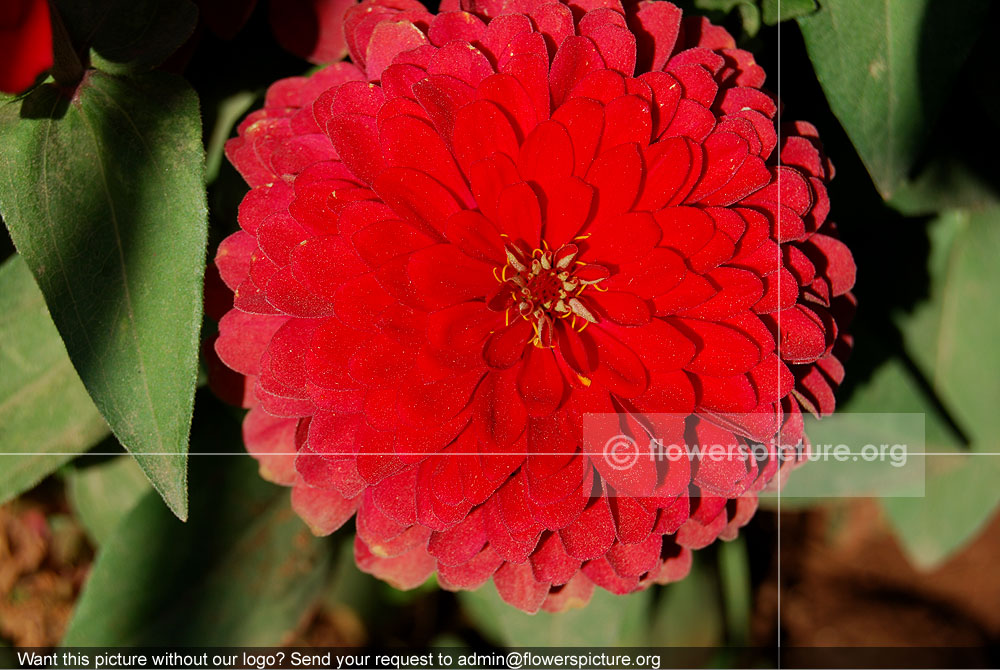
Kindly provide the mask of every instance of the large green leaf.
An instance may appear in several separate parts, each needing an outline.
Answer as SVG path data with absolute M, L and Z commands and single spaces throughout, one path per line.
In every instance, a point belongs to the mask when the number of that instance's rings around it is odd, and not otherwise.
M 704 556 L 699 552 L 695 552 L 691 572 L 685 579 L 669 585 L 664 589 L 653 616 L 650 638 L 653 645 L 665 647 L 716 647 L 723 643 L 725 626 L 719 587 L 711 572 L 704 564 Z
M 821 420 L 806 418 L 806 432 L 811 443 L 807 459 L 788 480 L 779 492 L 769 491 L 762 494 L 761 501 L 771 508 L 777 507 L 779 494 L 782 506 L 791 507 L 809 506 L 827 498 L 874 497 L 921 497 L 924 492 L 927 410 L 919 398 L 913 412 L 896 414 L 893 409 L 869 407 L 867 412 L 852 412 L 851 407 L 859 407 L 857 402 L 841 408 L 838 412 Z
M 20 104 L 8 103 L 0 108 L 0 210 L 16 245 L 35 276 L 74 365 L 98 408 L 119 440 L 136 458 L 171 509 L 183 519 L 186 515 L 186 452 L 196 377 L 207 222 L 199 115 L 196 95 L 182 79 L 158 72 L 122 79 L 91 71 L 68 104 L 56 88 L 44 85 Z
M 150 484 L 134 460 L 125 455 L 94 463 L 78 463 L 66 476 L 67 493 L 71 506 L 93 542 L 99 546 L 112 536 L 118 524 L 150 490 Z
M 993 371 L 1000 369 L 1000 355 L 993 337 L 1000 323 L 995 294 L 1000 282 L 1000 269 L 993 260 L 1000 255 L 1000 208 L 973 213 L 961 210 L 943 213 L 928 229 L 930 241 L 928 298 L 911 311 L 891 315 L 902 336 L 902 352 L 898 341 L 885 341 L 886 334 L 860 326 L 856 333 L 859 357 L 887 358 L 837 411 L 882 413 L 919 412 L 924 414 L 927 452 L 948 454 L 925 457 L 924 495 L 917 497 L 896 497 L 882 485 L 873 492 L 867 464 L 850 464 L 835 470 L 810 462 L 793 474 L 781 497 L 783 507 L 817 503 L 812 497 L 790 497 L 787 493 L 816 490 L 820 487 L 840 486 L 843 494 L 870 495 L 876 492 L 904 548 L 914 563 L 927 568 L 942 562 L 976 535 L 1000 504 L 1000 456 L 992 455 L 1000 452 L 1000 414 L 995 409 L 996 398 L 1000 397 L 1000 380 Z M 896 441 L 900 432 L 884 421 L 882 440 Z M 824 421 L 808 429 L 812 438 L 830 440 L 822 432 Z M 834 472 L 846 475 L 836 483 L 822 478 Z M 761 502 L 773 507 L 777 500 L 764 498 Z
M 1000 281 L 1000 207 L 976 213 L 956 211 L 943 214 L 930 228 L 931 246 L 929 269 L 931 280 L 929 299 L 910 314 L 896 316 L 906 347 L 968 439 L 973 455 L 929 457 L 925 499 L 889 499 L 882 502 L 904 545 L 915 564 L 933 567 L 962 546 L 982 528 L 1000 501 L 1000 445 L 1000 414 L 995 407 L 1000 394 L 1000 350 L 996 345 L 996 333 L 1000 325 L 996 294 Z M 940 445 L 944 449 L 953 446 L 954 442 Z
M 846 130 L 881 193 L 888 198 L 908 174 L 949 95 L 950 85 L 973 45 L 990 3 L 986 0 L 957 0 L 944 4 L 926 0 L 823 0 L 820 11 L 798 18 L 810 58 L 831 107 Z
M 1000 452 L 1000 414 L 995 407 L 1000 394 L 1000 376 L 993 373 L 1000 369 L 1000 351 L 996 334 L 1000 326 L 997 295 L 1000 279 L 1000 207 L 975 213 L 956 211 L 943 214 L 930 228 L 931 253 L 928 263 L 931 283 L 928 300 L 911 313 L 897 316 L 895 320 L 902 331 L 906 348 L 970 439 L 972 448 L 979 451 Z
M 982 454 L 966 455 L 928 456 L 926 494 L 924 498 L 888 498 L 881 501 L 890 522 L 912 562 L 919 567 L 929 569 L 937 566 L 975 537 L 995 514 L 1000 498 L 1000 457 Z
M 636 635 L 641 637 L 648 625 L 648 612 L 650 604 L 650 594 L 648 590 L 624 596 L 617 596 L 597 587 L 590 602 L 582 608 L 572 609 L 557 613 L 542 612 L 532 615 L 526 614 L 503 601 L 491 584 L 475 591 L 459 593 L 459 597 L 464 609 L 476 622 L 481 629 L 501 644 L 506 646 L 569 647 L 595 647 L 637 644 Z
M 720 542 L 718 546 L 719 574 L 727 627 L 729 634 L 729 641 L 736 645 L 747 645 L 750 638 L 751 628 L 752 600 L 749 559 L 745 540 L 742 535 L 734 540 L 726 542 Z
M 774 25 L 780 22 L 808 15 L 816 10 L 816 5 L 815 0 L 761 0 L 761 7 L 764 24 Z
M 28 489 L 78 453 L 85 451 L 105 436 L 108 429 L 72 366 L 63 344 L 46 308 L 42 295 L 22 259 L 16 255 L 0 266 L 0 371 L 0 466 L 0 504 Z
M 121 522 L 113 535 L 103 544 L 63 641 L 66 646 L 247 646 L 274 646 L 293 630 L 311 603 L 318 597 L 330 566 L 330 543 L 314 537 L 290 508 L 288 491 L 261 480 L 252 459 L 242 456 L 215 457 L 203 456 L 193 462 L 192 520 L 185 524 L 170 515 L 153 494 L 147 495 Z

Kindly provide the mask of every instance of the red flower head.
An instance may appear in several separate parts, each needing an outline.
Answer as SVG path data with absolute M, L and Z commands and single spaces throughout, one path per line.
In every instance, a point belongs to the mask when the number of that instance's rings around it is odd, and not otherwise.
M 5 0 L 0 6 L 0 92 L 18 94 L 27 89 L 41 73 L 50 68 L 53 62 L 52 35 L 47 0 Z
M 833 174 L 811 125 L 794 124 L 776 133 L 776 102 L 761 90 L 765 74 L 725 31 L 662 1 L 623 5 L 616 0 L 448 0 L 436 16 L 410 0 L 369 0 L 346 13 L 345 30 L 353 64 L 339 63 L 308 77 L 279 81 L 226 150 L 252 188 L 239 209 L 242 229 L 221 244 L 216 262 L 235 295 L 235 307 L 222 318 L 216 352 L 247 380 L 245 439 L 266 477 L 292 487 L 293 506 L 317 533 L 330 533 L 357 513 L 356 559 L 361 568 L 406 589 L 434 573 L 447 589 L 475 588 L 491 578 L 505 600 L 525 610 L 557 609 L 587 601 L 595 584 L 619 594 L 679 579 L 688 571 L 692 550 L 735 535 L 756 508 L 756 495 L 778 472 L 780 446 L 801 436 L 801 408 L 830 413 L 848 339 L 842 330 L 852 306 L 853 259 L 826 218 L 829 206 L 824 183 Z M 639 436 L 654 437 L 685 456 L 693 443 L 737 446 L 738 459 L 654 458 Z

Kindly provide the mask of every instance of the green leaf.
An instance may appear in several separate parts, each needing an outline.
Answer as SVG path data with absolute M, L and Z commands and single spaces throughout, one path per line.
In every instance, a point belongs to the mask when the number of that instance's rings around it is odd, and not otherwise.
M 374 627 L 379 627 L 386 604 L 379 598 L 386 584 L 367 573 L 361 572 L 355 561 L 353 536 L 349 538 L 334 538 L 340 540 L 340 546 L 336 551 L 336 566 L 321 597 L 325 606 L 330 609 L 339 609 L 368 622 Z
M 816 11 L 816 5 L 815 0 L 762 0 L 761 5 L 762 18 L 765 24 L 770 25 L 774 25 L 780 22 L 808 15 Z
M 755 4 L 747 2 L 743 3 L 738 6 L 738 11 L 741 21 L 743 30 L 746 36 L 750 38 L 755 37 L 759 32 L 761 25 L 761 12 L 759 7 Z
M 134 459 L 126 457 L 115 457 L 109 460 L 82 466 L 78 463 L 66 476 L 67 493 L 71 506 L 93 542 L 99 546 L 109 539 L 120 521 L 150 489 L 149 483 Z
M 810 416 L 806 418 L 806 431 L 811 445 L 807 459 L 788 480 L 780 490 L 763 492 L 760 499 L 763 506 L 773 509 L 778 506 L 778 495 L 782 506 L 788 508 L 810 506 L 829 499 L 859 497 L 922 496 L 924 491 L 927 410 L 918 399 L 915 412 L 895 413 L 892 409 L 870 408 L 864 412 L 851 412 L 850 407 L 860 407 L 853 401 L 830 416 L 817 420 Z
M 958 0 L 944 5 L 928 0 L 896 2 L 889 0 L 823 0 L 820 11 L 798 19 L 813 66 L 832 109 L 844 127 L 883 196 L 889 198 L 909 173 L 949 95 L 951 85 L 982 27 L 990 3 L 986 0 Z
M 854 329 L 857 345 L 855 353 L 859 363 L 867 356 L 884 361 L 872 374 L 866 382 L 857 387 L 846 401 L 838 403 L 837 414 L 864 414 L 877 420 L 878 414 L 924 414 L 924 441 L 927 451 L 957 450 L 961 446 L 961 438 L 943 413 L 944 409 L 934 405 L 926 389 L 922 389 L 918 370 L 901 355 L 898 342 L 886 342 L 884 333 L 866 326 L 860 319 Z M 898 428 L 892 425 L 885 425 L 881 435 L 874 435 L 882 441 L 892 441 L 899 437 Z M 823 430 L 825 420 L 814 421 L 811 417 L 806 420 L 811 422 L 808 431 Z M 828 435 L 825 439 L 835 439 L 836 435 Z M 850 360 L 847 367 L 850 375 Z
M 705 12 L 718 12 L 723 15 L 729 13 L 737 6 L 749 0 L 694 0 L 694 7 L 698 10 Z
M 897 315 L 895 320 L 903 334 L 906 349 L 930 381 L 935 391 L 971 440 L 972 448 L 979 451 L 1000 452 L 1000 414 L 995 406 L 1000 394 L 1000 376 L 983 372 L 1000 370 L 1000 349 L 996 343 L 996 334 L 1000 326 L 1000 314 L 997 310 L 997 288 L 1000 284 L 1000 207 L 975 213 L 964 211 L 947 212 L 934 222 L 929 230 L 931 249 L 928 267 L 931 278 L 929 298 L 910 314 Z
M 933 569 L 974 538 L 993 516 L 1000 501 L 1000 457 L 989 455 L 955 455 L 928 457 L 927 467 L 929 474 L 926 484 L 926 495 L 922 498 L 889 498 L 881 501 L 887 516 L 911 561 L 918 567 L 926 570 Z
M 993 371 L 1000 369 L 1000 355 L 995 334 L 1000 325 L 1000 314 L 996 309 L 996 288 L 1000 283 L 1000 207 L 976 213 L 964 211 L 945 212 L 930 227 L 931 251 L 928 266 L 931 278 L 929 299 L 909 314 L 895 316 L 903 334 L 905 347 L 970 440 L 974 455 L 928 457 L 926 495 L 923 499 L 888 499 L 881 501 L 907 552 L 917 565 L 932 568 L 970 540 L 982 527 L 1000 502 L 1000 456 L 992 455 L 1000 452 L 1000 414 L 996 410 L 996 399 L 1000 397 L 1000 379 Z M 945 442 L 943 448 L 954 446 L 955 442 Z
M 120 74 L 149 70 L 161 64 L 190 37 L 197 23 L 198 9 L 190 0 L 91 0 L 87 2 L 76 0 L 54 0 L 56 9 L 69 30 L 72 41 L 78 49 L 93 49 L 92 64 L 104 72 Z
M 720 543 L 718 547 L 719 573 L 725 611 L 725 618 L 731 644 L 742 646 L 748 644 L 750 637 L 751 602 L 752 598 L 749 569 L 749 561 L 744 536 L 739 536 L 735 540 Z
M 861 425 L 875 421 L 864 441 L 876 444 L 914 443 L 901 413 L 923 413 L 926 452 L 960 452 L 966 448 L 982 453 L 1000 453 L 1000 415 L 995 410 L 995 399 L 1000 397 L 1000 378 L 982 371 L 1000 369 L 1000 354 L 993 335 L 1000 326 L 1000 315 L 996 311 L 995 287 L 1000 285 L 1000 269 L 993 260 L 1000 256 L 1000 207 L 976 213 L 955 210 L 941 215 L 928 229 L 930 248 L 927 271 L 931 279 L 927 299 L 911 311 L 891 315 L 902 336 L 902 352 L 899 342 L 885 340 L 886 335 L 858 322 L 856 358 L 885 358 L 867 382 L 858 387 L 833 417 L 817 422 L 807 419 L 807 431 L 813 443 L 837 444 L 843 441 L 841 424 L 846 421 Z M 911 454 L 906 466 L 899 468 L 863 463 L 808 462 L 793 475 L 781 492 L 782 505 L 788 507 L 817 504 L 816 491 L 836 491 L 838 495 L 878 495 L 887 508 L 920 510 L 928 501 L 942 496 L 933 489 L 949 486 L 943 480 L 952 475 L 930 470 L 934 457 Z M 976 532 L 982 520 L 981 515 L 947 514 L 950 532 L 940 538 L 952 538 L 952 549 Z M 964 493 L 979 500 L 985 515 L 998 504 L 994 485 L 978 489 L 971 487 Z M 904 546 L 917 546 L 906 535 L 916 524 L 900 526 Z M 913 485 L 925 484 L 923 497 L 913 498 Z M 774 508 L 778 501 L 764 496 L 761 504 Z M 915 561 L 930 561 L 915 555 Z M 1000 457 L 976 456 L 988 460 Z
M 459 598 L 465 610 L 484 632 L 505 646 L 570 647 L 581 646 L 596 647 L 635 644 L 633 637 L 637 632 L 645 631 L 650 601 L 650 590 L 619 597 L 600 588 L 595 588 L 591 601 L 581 608 L 552 613 L 542 611 L 532 615 L 526 614 L 503 601 L 494 587 L 488 585 L 475 591 L 459 592 Z
M 224 457 L 201 457 L 193 463 L 192 520 L 185 524 L 170 515 L 152 494 L 144 497 L 102 546 L 62 643 L 67 646 L 268 646 L 280 643 L 320 594 L 330 566 L 330 544 L 312 536 L 290 507 L 288 491 L 261 480 L 253 460 L 236 455 Z
M 199 115 L 196 95 L 180 78 L 156 72 L 124 79 L 91 71 L 69 104 L 52 86 L 43 86 L 25 100 L 22 108 L 11 102 L 0 109 L 0 210 L 16 245 L 36 279 L 73 362 L 93 400 L 121 443 L 133 454 L 171 509 L 181 518 L 186 517 L 186 454 L 197 368 L 207 225 Z
M 0 376 L 0 504 L 29 489 L 78 453 L 82 453 L 98 442 L 108 433 L 108 429 L 71 364 L 63 344 L 45 306 L 43 298 L 22 258 L 15 255 L 0 266 L 0 368 L 3 372 Z
M 232 134 L 237 122 L 243 117 L 258 98 L 257 94 L 251 91 L 239 91 L 218 102 L 216 109 L 216 121 L 207 144 L 206 155 L 206 183 L 212 183 L 216 179 L 223 161 L 225 144 Z
M 718 647 L 723 641 L 724 617 L 720 604 L 719 590 L 710 570 L 703 565 L 704 556 L 695 551 L 691 572 L 686 578 L 665 587 L 653 617 L 650 641 L 657 646 L 670 647 Z

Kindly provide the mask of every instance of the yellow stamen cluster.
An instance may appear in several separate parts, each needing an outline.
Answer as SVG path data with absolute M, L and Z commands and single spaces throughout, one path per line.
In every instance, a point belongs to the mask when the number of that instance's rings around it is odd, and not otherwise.
M 595 285 L 605 278 L 588 279 L 579 275 L 577 270 L 588 265 L 577 260 L 579 249 L 575 244 L 567 244 L 553 251 L 543 241 L 543 246 L 530 252 L 510 244 L 505 245 L 507 263 L 501 268 L 494 268 L 494 276 L 499 283 L 508 285 L 511 299 L 505 311 L 505 322 L 509 326 L 512 311 L 531 323 L 534 333 L 531 343 L 538 347 L 553 347 L 554 319 L 571 319 L 570 327 L 581 332 L 591 323 L 597 323 L 598 318 L 580 296 L 589 285 Z

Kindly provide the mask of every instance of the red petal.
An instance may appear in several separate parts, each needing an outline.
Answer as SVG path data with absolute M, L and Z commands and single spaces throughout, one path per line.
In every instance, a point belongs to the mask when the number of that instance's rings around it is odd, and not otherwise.
M 391 64 L 396 55 L 427 43 L 427 38 L 415 25 L 407 21 L 393 22 L 386 21 L 378 24 L 373 31 L 365 53 L 365 66 L 368 79 L 372 81 L 379 80 L 383 71 Z
M 461 303 L 436 312 L 429 316 L 427 324 L 427 339 L 434 354 L 443 364 L 464 368 L 481 365 L 483 361 L 484 343 L 496 327 L 500 316 L 496 313 L 489 310 L 480 301 Z
M 522 182 L 508 186 L 501 191 L 497 205 L 497 217 L 501 232 L 515 240 L 523 240 L 533 249 L 540 247 L 541 233 L 541 211 L 537 196 L 528 184 Z
M 697 345 L 698 351 L 693 360 L 686 367 L 689 371 L 707 375 L 720 377 L 747 372 L 761 361 L 761 353 L 757 344 L 747 335 L 739 330 L 722 324 L 692 319 L 670 318 L 669 322 L 675 326 Z
M 487 342 L 482 357 L 489 366 L 498 369 L 507 369 L 519 362 L 525 355 L 525 350 L 533 334 L 531 322 L 516 316 L 514 321 L 509 325 L 493 333 Z
M 565 381 L 551 349 L 533 346 L 528 348 L 528 352 L 521 367 L 518 377 L 518 390 L 530 415 L 544 415 L 555 411 L 562 402 L 567 389 Z
M 630 398 L 640 395 L 646 390 L 648 383 L 648 373 L 640 358 L 630 349 L 598 325 L 587 331 L 594 340 L 598 353 L 599 367 L 593 372 L 593 380 L 607 387 L 611 392 L 626 398 Z
M 291 257 L 291 270 L 304 287 L 316 295 L 329 301 L 333 300 L 339 287 L 348 281 L 368 272 L 369 268 L 358 255 L 350 241 L 341 236 L 324 236 L 306 241 L 294 250 Z
M 653 216 L 645 212 L 631 212 L 617 216 L 601 219 L 586 229 L 591 236 L 586 240 L 587 249 L 586 258 L 591 261 L 603 264 L 621 265 L 637 261 L 647 256 L 662 238 L 662 229 Z
M 460 201 L 471 203 L 472 195 L 450 152 L 437 132 L 427 123 L 409 116 L 398 116 L 379 123 L 379 129 L 382 149 L 390 166 L 401 168 L 409 168 L 421 171 L 439 182 Z
M 586 180 L 598 190 L 598 208 L 594 221 L 615 216 L 630 209 L 637 197 L 642 176 L 642 161 L 636 145 L 629 144 L 620 146 L 603 154 L 594 161 L 587 174 Z
M 274 418 L 259 408 L 252 408 L 243 420 L 242 435 L 248 452 L 258 460 L 261 477 L 277 484 L 288 486 L 294 484 L 296 478 L 295 465 L 295 433 L 298 421 L 293 419 Z
M 260 316 L 247 314 L 234 309 L 225 314 L 219 323 L 220 335 L 215 345 L 216 352 L 221 360 L 230 368 L 245 375 L 259 375 L 261 357 L 274 334 L 289 318 L 284 316 Z
M 521 145 L 517 161 L 518 170 L 525 181 L 548 181 L 570 176 L 573 172 L 574 164 L 573 144 L 568 132 L 560 123 L 553 121 L 546 121 L 536 126 Z
M 487 542 L 487 537 L 483 522 L 482 506 L 473 510 L 462 522 L 445 531 L 432 533 L 428 543 L 427 551 L 437 558 L 440 565 L 459 566 L 473 560 Z
M 553 59 L 549 77 L 553 107 L 558 107 L 563 103 L 576 85 L 589 73 L 604 68 L 605 63 L 592 41 L 584 37 L 578 36 L 572 36 L 566 38 L 559 46 L 557 53 Z
M 528 613 L 533 613 L 539 610 L 549 591 L 549 584 L 536 581 L 533 575 L 530 565 L 526 563 L 522 564 L 504 563 L 493 576 L 493 580 L 499 594 L 504 601 Z
M 826 348 L 826 333 L 821 320 L 809 309 L 797 304 L 794 308 L 781 311 L 776 315 L 777 321 L 780 326 L 780 354 L 783 359 L 795 363 L 811 362 L 822 356 Z
M 600 152 L 603 153 L 621 144 L 629 143 L 636 143 L 641 147 L 647 146 L 651 140 L 652 124 L 650 103 L 635 95 L 624 95 L 613 100 L 605 106 L 605 130 L 601 142 Z
M 603 496 L 594 498 L 577 520 L 566 528 L 558 532 L 569 555 L 582 560 L 590 560 L 602 556 L 611 546 L 615 539 L 615 533 L 614 522 L 607 498 Z
M 300 483 L 293 488 L 291 496 L 292 507 L 295 511 L 306 523 L 314 535 L 323 536 L 330 534 L 341 527 L 355 512 L 360 501 L 360 496 L 352 499 L 346 499 L 335 491 L 309 487 Z
M 579 176 L 585 175 L 593 160 L 603 131 L 604 122 L 603 113 L 603 107 L 597 102 L 588 98 L 571 98 L 558 108 L 552 116 L 553 120 L 557 121 L 563 125 L 569 133 L 572 141 L 575 158 L 574 175 Z
M 544 535 L 536 550 L 531 557 L 531 564 L 534 575 L 538 581 L 557 585 L 567 583 L 576 574 L 580 567 L 581 561 L 568 555 L 558 533 L 549 532 Z
M 449 590 L 468 589 L 477 589 L 488 580 L 505 561 L 487 545 L 483 550 L 467 563 L 451 566 L 441 561 L 438 566 L 438 577 L 442 587 Z
M 381 173 L 373 183 L 373 190 L 404 220 L 413 223 L 429 234 L 434 236 L 441 231 L 446 220 L 461 208 L 455 198 L 445 187 L 422 171 L 405 168 L 389 168 Z
M 638 68 L 641 72 L 662 70 L 673 51 L 680 29 L 682 13 L 680 9 L 669 3 L 648 2 L 641 5 L 634 18 L 633 30 L 637 36 L 639 59 Z
M 494 103 L 484 100 L 478 100 L 460 109 L 456 117 L 453 142 L 456 156 L 463 170 L 471 176 L 472 165 L 496 152 L 516 158 L 518 150 L 518 138 L 509 120 Z
M 426 549 L 420 546 L 416 547 L 408 553 L 389 558 L 381 558 L 373 554 L 360 538 L 356 536 L 354 546 L 356 563 L 362 571 L 371 574 L 401 590 L 409 590 L 417 587 L 424 583 L 434 570 L 436 566 L 436 560 L 427 553 Z
M 420 294 L 426 305 L 432 309 L 438 309 L 491 294 L 496 288 L 496 281 L 491 272 L 492 268 L 483 262 L 475 260 L 464 254 L 453 244 L 440 244 L 416 252 L 410 256 L 407 272 Z
M 630 293 L 616 292 L 606 292 L 593 296 L 593 302 L 598 306 L 601 316 L 621 325 L 636 326 L 648 324 L 651 318 L 650 308 L 647 302 Z
M 653 570 L 660 561 L 660 552 L 663 541 L 660 535 L 651 535 L 640 543 L 630 544 L 616 543 L 608 552 L 607 559 L 616 573 L 623 577 L 638 577 Z
M 238 231 L 223 240 L 218 247 L 215 259 L 216 266 L 222 279 L 230 290 L 234 290 L 249 277 L 251 257 L 258 247 L 255 238 L 251 235 L 243 231 Z

